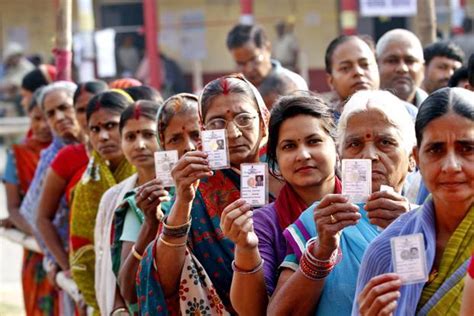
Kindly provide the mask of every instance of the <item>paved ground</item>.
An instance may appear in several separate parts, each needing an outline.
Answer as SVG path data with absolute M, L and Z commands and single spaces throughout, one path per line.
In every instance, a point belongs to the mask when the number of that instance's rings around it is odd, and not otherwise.
M 24 315 L 22 291 L 21 286 L 21 275 L 22 248 L 0 237 L 0 315 L 5 316 Z M 6 203 L 5 190 L 3 185 L 0 185 L 0 218 L 4 218 L 7 214 Z M 3 169 L 5 165 L 5 147 L 0 144 L 0 174 L 3 174 Z

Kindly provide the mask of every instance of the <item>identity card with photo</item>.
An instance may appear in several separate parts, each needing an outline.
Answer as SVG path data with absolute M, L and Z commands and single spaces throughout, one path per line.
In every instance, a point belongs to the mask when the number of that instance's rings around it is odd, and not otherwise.
M 245 200 L 249 204 L 254 207 L 262 206 L 268 204 L 268 169 L 266 163 L 246 163 L 241 165 L 241 198 Z
M 371 159 L 342 159 L 342 194 L 348 197 L 350 203 L 365 203 L 372 190 L 372 180 Z
M 230 167 L 230 164 L 226 132 L 225 128 L 220 130 L 201 131 L 202 146 L 202 151 L 208 154 L 208 159 L 210 167 L 213 170 L 225 169 Z
M 160 180 L 164 187 L 174 187 L 175 185 L 173 179 L 171 175 L 171 171 L 178 160 L 178 150 L 171 150 L 169 151 L 159 151 L 154 153 L 156 178 Z
M 417 234 L 405 235 L 391 238 L 390 243 L 391 241 L 392 260 L 395 273 L 399 275 L 403 284 L 410 284 L 424 282 L 428 281 L 428 275 L 426 263 L 426 258 L 423 234 L 419 233 Z

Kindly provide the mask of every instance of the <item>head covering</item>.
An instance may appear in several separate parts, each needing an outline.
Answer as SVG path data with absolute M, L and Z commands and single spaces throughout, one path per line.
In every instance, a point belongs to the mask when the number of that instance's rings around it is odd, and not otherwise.
M 164 151 L 164 143 L 165 145 L 164 136 L 164 131 L 166 128 L 164 121 L 164 113 L 168 113 L 164 109 L 172 108 L 171 110 L 173 116 L 181 112 L 182 108 L 181 102 L 172 102 L 173 100 L 177 101 L 181 99 L 187 98 L 194 101 L 198 104 L 199 100 L 197 96 L 193 94 L 187 93 L 180 93 L 170 97 L 164 101 L 162 106 L 158 110 L 156 119 L 158 128 L 157 131 L 157 137 L 159 148 Z
M 242 74 L 239 73 L 223 76 L 212 81 L 205 86 L 199 98 L 199 103 L 198 110 L 200 122 L 204 127 L 203 108 L 202 99 L 207 87 L 212 84 L 217 80 L 235 79 L 242 80 L 250 88 L 253 93 L 254 98 L 257 105 L 257 110 L 259 114 L 260 119 L 263 123 L 264 130 L 268 130 L 268 126 L 270 115 L 270 113 L 267 108 L 260 94 L 254 85 L 247 80 Z
M 141 86 L 142 84 L 139 80 L 131 78 L 121 78 L 123 79 L 118 79 L 109 83 L 109 88 L 114 89 L 123 89 L 136 86 Z

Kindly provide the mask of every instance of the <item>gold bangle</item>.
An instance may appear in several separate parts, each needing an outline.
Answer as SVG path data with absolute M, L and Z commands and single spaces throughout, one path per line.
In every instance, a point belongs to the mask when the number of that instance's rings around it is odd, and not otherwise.
M 192 225 L 191 224 L 191 217 L 189 217 L 189 219 L 186 223 L 179 225 L 175 226 L 169 225 L 167 223 L 168 216 L 165 216 L 162 222 L 163 226 L 168 229 L 179 229 L 188 226 Z
M 180 243 L 178 244 L 169 242 L 163 239 L 161 235 L 160 234 L 159 240 L 165 245 L 169 247 L 176 248 L 185 247 L 186 245 L 186 240 L 184 243 Z
M 139 254 L 135 248 L 135 245 L 133 245 L 132 248 L 132 253 L 135 258 L 140 261 L 143 259 L 143 256 Z

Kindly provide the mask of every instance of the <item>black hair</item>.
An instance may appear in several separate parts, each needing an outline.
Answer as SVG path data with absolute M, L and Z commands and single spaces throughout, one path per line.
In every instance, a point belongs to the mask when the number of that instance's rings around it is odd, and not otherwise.
M 88 123 L 92 114 L 101 109 L 105 109 L 112 112 L 120 114 L 132 103 L 127 97 L 118 92 L 114 91 L 105 91 L 94 96 L 89 102 L 86 109 L 86 118 Z
M 95 81 L 90 81 L 78 84 L 77 88 L 74 94 L 73 99 L 74 105 L 77 101 L 77 100 L 83 92 L 87 92 L 92 94 L 94 95 L 105 91 L 108 90 L 108 85 L 103 81 L 97 80 L 93 80 Z
M 258 90 L 263 98 L 271 93 L 275 93 L 280 96 L 287 95 L 296 90 L 298 90 L 298 88 L 292 79 L 288 76 L 281 72 L 271 72 L 269 74 L 258 88 Z
M 36 68 L 25 75 L 22 80 L 21 87 L 24 89 L 33 93 L 34 92 L 40 87 L 48 85 L 49 83 L 47 79 L 43 73 L 39 68 Z
M 465 56 L 463 50 L 459 46 L 452 42 L 440 41 L 428 45 L 424 48 L 423 52 L 425 63 L 425 65 L 429 65 L 432 59 L 436 57 L 446 57 L 449 59 L 456 60 L 463 64 Z
M 137 119 L 137 117 L 144 117 L 155 122 L 157 113 L 160 106 L 160 104 L 156 102 L 145 100 L 140 100 L 129 106 L 121 113 L 119 125 L 119 130 L 121 134 L 124 127 L 128 120 L 133 119 L 131 118 Z
M 257 48 L 261 48 L 269 41 L 262 27 L 258 25 L 254 25 L 238 24 L 232 28 L 230 32 L 228 33 L 226 42 L 228 50 L 241 47 L 250 41 L 254 43 Z
M 361 36 L 353 35 L 340 35 L 331 41 L 326 49 L 325 56 L 325 69 L 326 73 L 331 74 L 332 72 L 332 58 L 335 50 L 341 45 L 350 40 L 354 39 L 358 39 L 362 41 L 367 44 L 371 51 L 375 54 L 375 47 L 374 42 L 371 36 L 367 35 L 359 35 Z
M 468 63 L 468 80 L 471 87 L 474 87 L 474 53 L 470 55 Z
M 162 103 L 163 99 L 159 91 L 149 86 L 144 85 L 140 86 L 129 87 L 123 90 L 126 92 L 131 96 L 134 101 L 142 100 L 146 100 L 151 101 Z
M 448 87 L 437 90 L 429 95 L 427 99 L 421 104 L 416 118 L 415 129 L 418 149 L 422 143 L 424 128 L 432 121 L 452 111 L 453 112 L 474 122 L 474 101 L 472 98 L 472 92 L 469 91 L 463 88 L 451 88 Z
M 455 71 L 451 77 L 448 82 L 448 87 L 457 87 L 460 81 L 463 80 L 467 80 L 468 78 L 468 72 L 467 67 L 465 67 L 463 66 Z
M 335 135 L 336 127 L 331 109 L 323 99 L 316 95 L 309 92 L 299 92 L 292 95 L 282 97 L 275 103 L 271 113 L 269 124 L 269 131 L 273 131 L 269 135 L 267 146 L 267 160 L 271 174 L 277 176 L 276 171 L 278 170 L 277 163 L 277 156 L 276 154 L 278 145 L 280 128 L 285 120 L 301 115 L 308 115 L 320 119 L 322 124 L 321 124 L 326 133 L 334 139 L 335 139 Z

